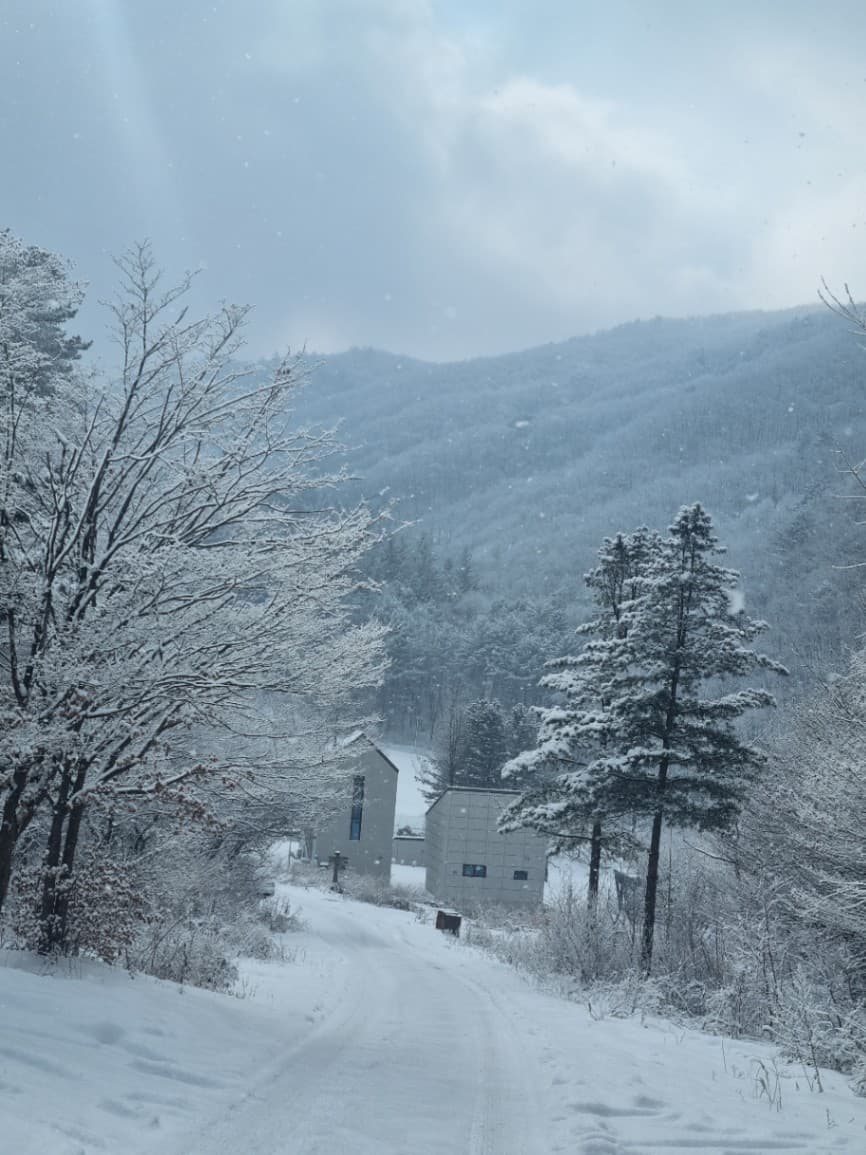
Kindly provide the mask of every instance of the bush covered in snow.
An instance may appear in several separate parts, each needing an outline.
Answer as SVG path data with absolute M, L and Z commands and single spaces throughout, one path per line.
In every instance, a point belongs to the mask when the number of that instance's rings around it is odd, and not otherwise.
M 225 837 L 218 828 L 184 823 L 183 817 L 145 808 L 123 821 L 90 824 L 84 835 L 84 850 L 67 889 L 67 953 L 94 957 L 166 980 L 218 990 L 229 990 L 237 979 L 236 959 L 241 956 L 263 959 L 279 956 L 285 951 L 277 936 L 297 929 L 299 922 L 287 899 L 263 896 L 263 877 L 272 879 L 267 857 Z M 12 933 L 10 945 L 36 951 L 44 949 L 44 925 L 39 913 L 46 869 L 40 860 L 38 840 L 34 840 L 31 857 L 15 874 L 7 923 Z
M 793 921 L 777 890 L 765 879 L 737 873 L 729 865 L 696 852 L 683 851 L 670 859 L 662 881 L 654 972 L 650 979 L 641 977 L 639 927 L 611 893 L 602 892 L 595 912 L 588 908 L 585 895 L 567 886 L 536 921 L 489 910 L 464 923 L 463 942 L 487 951 L 570 998 L 587 1002 L 594 1016 L 657 1013 L 699 1025 L 713 1033 L 775 1040 L 785 1057 L 801 1063 L 811 1079 L 820 1084 L 820 1068 L 827 1067 L 850 1073 L 859 1087 L 866 1087 L 866 1012 L 860 984 L 859 956 L 847 946 Z

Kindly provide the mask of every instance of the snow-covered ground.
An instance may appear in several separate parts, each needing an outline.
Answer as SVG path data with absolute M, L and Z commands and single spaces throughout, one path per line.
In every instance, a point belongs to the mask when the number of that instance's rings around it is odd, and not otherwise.
M 821 1094 L 806 1071 L 780 1066 L 769 1046 L 713 1038 L 652 1019 L 610 1019 L 536 991 L 508 968 L 420 922 L 411 914 L 353 903 L 326 892 L 281 887 L 301 909 L 307 929 L 283 939 L 293 955 L 285 961 L 245 965 L 246 998 L 238 999 L 175 987 L 87 963 L 46 976 L 14 966 L 27 958 L 6 954 L 0 972 L 0 1151 L 26 1155 L 319 1155 L 551 1155 L 631 1155 L 661 1152 L 730 1155 L 745 1152 L 866 1152 L 866 1100 L 855 1098 L 840 1075 L 826 1074 Z
M 392 863 L 391 868 L 391 885 L 405 887 L 415 891 L 421 895 L 425 895 L 426 877 L 426 868 L 404 864 Z

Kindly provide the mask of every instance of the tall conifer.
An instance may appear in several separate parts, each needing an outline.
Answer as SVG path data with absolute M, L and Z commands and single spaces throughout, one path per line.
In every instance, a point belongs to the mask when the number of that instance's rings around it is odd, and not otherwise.
M 735 818 L 746 783 L 764 760 L 762 752 L 739 736 L 735 723 L 747 710 L 774 704 L 773 696 L 764 689 L 723 690 L 724 681 L 764 669 L 784 674 L 784 667 L 749 648 L 767 624 L 750 619 L 741 609 L 737 574 L 712 560 L 721 552 L 707 513 L 697 504 L 681 509 L 665 538 L 644 529 L 604 542 L 599 565 L 586 579 L 600 610 L 579 632 L 588 638 L 579 654 L 553 661 L 542 683 L 559 694 L 559 704 L 542 712 L 539 746 L 511 761 L 512 771 L 554 764 L 559 772 L 539 788 L 527 791 L 507 812 L 504 822 L 576 834 L 591 828 L 591 895 L 597 871 L 602 824 L 630 817 L 650 824 L 645 890 L 641 961 L 645 974 L 651 970 L 661 841 L 664 824 L 714 830 L 725 827 Z

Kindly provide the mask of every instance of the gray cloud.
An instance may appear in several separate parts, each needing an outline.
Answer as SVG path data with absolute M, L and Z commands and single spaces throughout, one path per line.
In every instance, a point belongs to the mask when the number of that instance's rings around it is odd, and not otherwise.
M 809 25 L 807 5 L 727 6 L 723 14 L 672 3 L 655 21 L 624 0 L 578 21 L 573 4 L 547 4 L 529 21 L 522 5 L 430 4 L 405 0 L 313 0 L 135 5 L 117 0 L 92 0 L 76 6 L 43 0 L 7 0 L 0 22 L 0 153 L 4 158 L 3 221 L 31 240 L 68 252 L 102 295 L 111 283 L 110 253 L 147 234 L 169 268 L 206 266 L 199 294 L 255 301 L 252 339 L 259 352 L 302 343 L 324 350 L 367 343 L 431 357 L 465 356 L 555 339 L 638 316 L 786 305 L 813 299 L 819 276 L 866 286 L 866 177 L 859 162 L 866 98 L 853 29 L 866 26 L 858 5 L 834 25 Z

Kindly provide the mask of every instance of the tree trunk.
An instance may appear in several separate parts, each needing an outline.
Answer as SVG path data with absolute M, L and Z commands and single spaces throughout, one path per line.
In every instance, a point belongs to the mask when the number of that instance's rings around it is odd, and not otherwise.
M 10 886 L 12 870 L 12 861 L 18 835 L 17 824 L 17 809 L 20 798 L 20 793 L 13 790 L 6 799 L 0 824 L 0 911 L 1 913 Z
M 68 769 L 64 768 L 57 797 L 54 804 L 47 845 L 42 865 L 43 873 L 42 891 L 39 912 L 39 922 L 40 930 L 38 953 L 44 955 L 52 953 L 56 946 L 56 913 L 61 877 L 61 867 L 64 827 L 67 815 L 67 804 L 69 796 L 70 778 Z
M 599 885 L 600 866 L 602 847 L 602 826 L 600 820 L 596 820 L 593 825 L 591 834 L 588 891 L 588 908 L 593 913 L 597 908 Z
M 20 767 L 13 775 L 11 786 L 6 797 L 0 822 L 0 913 L 2 911 L 11 881 L 13 857 L 16 845 L 27 823 L 22 824 L 19 809 L 28 780 L 28 771 Z
M 76 855 L 84 809 L 83 803 L 74 806 L 69 817 L 63 851 L 61 879 L 66 883 L 60 890 L 56 898 L 54 923 L 55 933 L 54 949 L 65 953 L 68 949 L 68 920 L 71 895 L 70 883 L 73 875 Z
M 661 835 L 664 815 L 664 796 L 668 774 L 671 744 L 678 713 L 678 689 L 680 677 L 680 663 L 678 657 L 671 674 L 669 696 L 662 742 L 663 748 L 658 767 L 657 786 L 658 805 L 654 817 L 647 867 L 641 957 L 641 967 L 644 978 L 649 977 L 651 972 L 654 938 Z M 681 602 L 679 612 L 677 652 L 681 651 L 684 644 L 684 610 Z
M 11 883 L 12 859 L 15 841 L 11 828 L 4 822 L 0 829 L 0 914 Z
M 649 977 L 651 970 L 656 912 L 656 904 L 660 854 L 660 845 L 663 822 L 663 811 L 660 807 L 654 816 L 647 868 L 641 958 L 641 967 L 644 977 Z
M 86 780 L 86 765 L 79 765 L 74 784 L 71 780 L 71 770 L 65 767 L 53 814 L 45 860 L 45 875 L 40 913 L 40 939 L 38 950 L 40 954 L 65 953 L 68 948 L 68 921 L 72 880 L 79 837 L 84 810 L 84 802 L 74 800 L 83 788 Z

